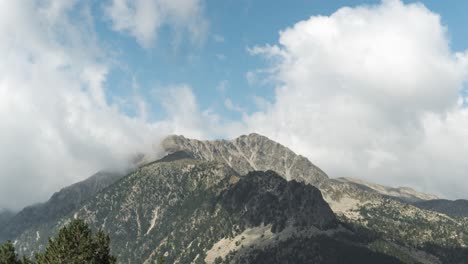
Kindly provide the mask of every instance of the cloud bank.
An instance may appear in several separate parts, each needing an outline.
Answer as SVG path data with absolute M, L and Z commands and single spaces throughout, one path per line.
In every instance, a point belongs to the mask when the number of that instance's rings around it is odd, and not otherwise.
M 13 1 L 0 1 L 0 134 L 0 208 L 16 208 L 48 198 L 53 191 L 89 176 L 100 169 L 125 167 L 132 155 L 142 151 L 158 155 L 158 143 L 165 135 L 174 133 L 196 138 L 231 137 L 255 131 L 276 140 L 308 158 L 326 171 L 332 177 L 351 176 L 391 185 L 406 185 L 451 198 L 467 198 L 468 114 L 467 99 L 462 96 L 468 70 L 468 54 L 451 51 L 447 32 L 438 15 L 419 4 L 406 5 L 399 1 L 385 1 L 378 5 L 343 8 L 328 16 L 313 16 L 281 31 L 278 44 L 251 47 L 249 53 L 266 58 L 268 69 L 251 69 L 248 75 L 253 83 L 272 83 L 277 86 L 273 102 L 257 97 L 259 111 L 247 114 L 243 105 L 227 99 L 223 102 L 229 110 L 241 113 L 243 117 L 240 121 L 226 120 L 211 110 L 201 109 L 189 85 L 181 84 L 165 87 L 164 92 L 154 92 L 153 98 L 134 97 L 109 100 L 106 83 L 114 58 L 104 50 L 96 32 L 89 1 L 36 1 Z M 103 7 L 114 30 L 133 36 L 144 47 L 149 47 L 156 40 L 159 28 L 168 24 L 196 38 L 206 29 L 201 1 L 135 1 L 113 0 Z M 153 103 L 161 104 L 166 113 L 164 120 L 151 121 L 146 109 Z M 129 106 L 137 115 L 127 115 Z
M 265 57 L 270 65 L 266 72 L 272 73 L 267 77 L 277 83 L 274 103 L 245 118 L 247 128 L 272 137 L 306 156 L 334 177 L 349 176 L 392 185 L 406 185 L 452 198 L 466 197 L 468 183 L 466 179 L 468 168 L 468 110 L 463 106 L 465 99 L 460 96 L 467 76 L 467 53 L 456 53 L 451 51 L 446 27 L 442 25 L 440 17 L 420 4 L 405 4 L 396 0 L 387 0 L 378 5 L 341 8 L 329 16 L 314 16 L 280 32 L 279 44 L 253 47 L 248 52 Z
M 58 0 L 38 1 L 13 1 L 0 1 L 0 90 L 0 208 L 18 208 L 47 198 L 62 187 L 83 179 L 104 168 L 125 168 L 131 156 L 143 151 L 157 155 L 157 142 L 170 133 L 188 134 L 195 137 L 204 136 L 197 125 L 188 124 L 187 120 L 208 120 L 212 117 L 201 112 L 188 85 L 179 85 L 167 88 L 169 94 L 153 99 L 158 103 L 162 103 L 167 111 L 167 119 L 149 123 L 144 112 L 146 101 L 123 98 L 139 114 L 130 117 L 116 104 L 108 102 L 105 83 L 112 64 L 105 59 L 110 57 L 101 47 L 94 28 L 89 1 L 62 1 Z

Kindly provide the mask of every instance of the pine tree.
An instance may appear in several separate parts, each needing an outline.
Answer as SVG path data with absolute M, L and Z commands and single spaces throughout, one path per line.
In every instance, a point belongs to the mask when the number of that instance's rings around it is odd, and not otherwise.
M 66 226 L 61 229 L 56 237 L 49 239 L 49 243 L 44 253 L 38 254 L 36 256 L 38 264 L 80 264 L 84 263 L 95 264 L 112 264 L 116 263 L 116 258 L 111 255 L 109 245 L 110 241 L 109 236 L 100 230 L 94 236 L 89 226 L 82 220 L 74 220 Z
M 5 243 L 0 246 L 0 264 L 21 264 L 21 262 L 18 258 L 17 254 L 16 254 L 14 246 L 11 241 L 6 241 Z

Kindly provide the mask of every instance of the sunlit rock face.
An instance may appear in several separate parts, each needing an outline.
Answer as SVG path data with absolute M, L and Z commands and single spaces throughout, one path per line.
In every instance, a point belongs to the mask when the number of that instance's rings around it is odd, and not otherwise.
M 189 139 L 182 136 L 168 136 L 162 143 L 162 147 L 166 152 L 171 153 L 182 150 L 187 152 L 197 159 L 222 162 L 227 164 L 241 174 L 245 174 L 251 171 L 262 171 L 271 170 L 276 172 L 287 180 L 296 180 L 311 184 L 318 187 L 325 183 L 329 177 L 319 168 L 304 157 L 296 154 L 286 147 L 259 134 L 252 133 L 252 134 L 241 136 L 232 140 L 225 140 L 203 141 L 193 139 Z

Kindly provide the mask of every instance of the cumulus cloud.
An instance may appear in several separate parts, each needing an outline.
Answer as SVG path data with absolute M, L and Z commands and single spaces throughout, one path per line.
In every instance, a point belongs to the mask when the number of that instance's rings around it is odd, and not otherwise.
M 181 31 L 188 31 L 194 42 L 198 42 L 202 41 L 206 34 L 208 23 L 203 14 L 203 4 L 202 0 L 113 0 L 105 7 L 105 11 L 111 22 L 113 30 L 126 33 L 136 38 L 139 44 L 146 48 L 150 47 L 154 42 L 161 27 L 167 25 L 175 29 L 177 33 Z
M 162 98 L 161 101 L 167 113 L 167 120 L 171 120 L 168 123 L 171 133 L 175 134 L 186 135 L 193 138 L 200 138 L 204 139 L 224 135 L 224 131 L 223 127 L 220 123 L 222 118 L 210 109 L 202 110 L 199 106 L 195 96 L 190 87 L 185 84 L 167 87 L 162 91 L 157 93 L 158 97 Z
M 451 198 L 466 197 L 468 163 L 462 160 L 468 155 L 468 117 L 460 94 L 467 76 L 467 53 L 455 53 L 450 48 L 447 29 L 441 22 L 441 18 L 420 4 L 405 4 L 397 0 L 387 0 L 378 5 L 341 8 L 329 16 L 314 16 L 280 32 L 279 44 L 254 47 L 248 50 L 253 54 L 266 57 L 270 63 L 268 78 L 274 79 L 277 85 L 274 101 L 244 120 L 251 129 L 270 136 L 308 157 L 333 177 L 351 176 L 391 185 L 410 185 L 420 190 L 431 191 Z
M 0 1 L 0 90 L 0 169 L 0 208 L 18 208 L 45 199 L 62 187 L 83 179 L 102 169 L 111 168 L 118 169 L 127 166 L 131 156 L 140 152 L 158 153 L 158 141 L 168 134 L 177 132 L 196 137 L 206 137 L 195 124 L 188 126 L 190 120 L 200 120 L 209 116 L 198 108 L 189 86 L 168 87 L 168 95 L 155 99 L 166 102 L 164 106 L 168 112 L 168 118 L 154 122 L 147 121 L 146 106 L 147 102 L 140 97 L 121 99 L 128 102 L 111 103 L 107 97 L 105 83 L 112 66 L 106 59 L 108 55 L 100 47 L 89 12 L 88 2 L 50 0 L 46 1 Z M 135 109 L 137 115 L 129 117 L 121 107 L 121 103 Z
M 255 98 L 259 111 L 251 114 L 244 113 L 242 107 L 226 99 L 225 106 L 233 111 L 242 111 L 243 122 L 227 121 L 209 109 L 201 109 L 189 85 L 184 84 L 169 86 L 154 92 L 152 100 L 137 94 L 129 98 L 108 98 L 106 83 L 114 58 L 101 48 L 87 1 L 65 1 L 56 0 L 34 1 L 19 0 L 15 1 L 0 1 L 0 131 L 0 207 L 16 208 L 45 199 L 61 187 L 83 179 L 100 169 L 125 167 L 130 156 L 140 152 L 159 154 L 158 143 L 167 134 L 176 133 L 195 138 L 232 137 L 253 131 L 267 135 L 309 158 L 333 177 L 352 176 L 392 185 L 407 185 L 449 197 L 466 197 L 466 179 L 468 148 L 468 112 L 462 88 L 467 76 L 468 53 L 455 53 L 450 48 L 446 28 L 441 24 L 440 17 L 419 4 L 406 5 L 399 1 L 385 1 L 378 5 L 343 8 L 329 16 L 314 16 L 280 32 L 279 44 L 253 47 L 248 52 L 267 58 L 270 66 L 266 69 L 253 69 L 248 75 L 254 85 L 276 84 L 275 99 L 271 102 L 259 97 Z M 134 1 L 115 0 L 105 9 L 116 30 L 132 35 L 143 45 L 150 45 L 162 25 L 170 23 L 186 29 L 193 36 L 197 35 L 190 27 L 197 25 L 196 21 L 204 21 L 199 1 Z M 167 114 L 163 120 L 152 121 L 147 109 L 150 103 L 160 103 Z M 228 82 L 220 82 L 220 92 Z

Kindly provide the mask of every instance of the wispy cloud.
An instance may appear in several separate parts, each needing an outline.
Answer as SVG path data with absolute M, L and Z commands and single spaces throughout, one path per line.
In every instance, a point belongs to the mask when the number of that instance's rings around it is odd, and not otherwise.
M 113 30 L 128 34 L 136 39 L 141 46 L 148 48 L 154 44 L 160 29 L 164 26 L 168 26 L 172 28 L 180 35 L 180 31 L 187 31 L 190 35 L 192 40 L 197 43 L 202 42 L 208 32 L 208 22 L 204 16 L 203 4 L 203 0 L 112 0 L 109 5 L 104 8 L 107 15 L 110 20 Z

